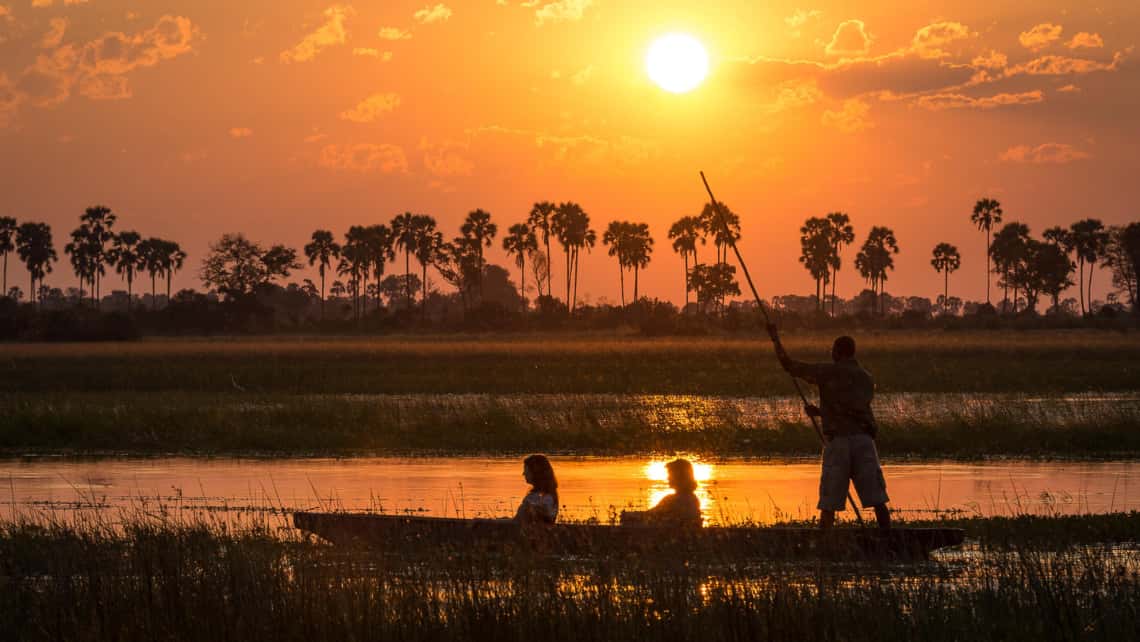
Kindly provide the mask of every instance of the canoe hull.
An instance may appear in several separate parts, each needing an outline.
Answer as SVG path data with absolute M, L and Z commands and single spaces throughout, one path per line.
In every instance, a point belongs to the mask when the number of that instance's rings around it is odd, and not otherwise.
M 579 524 L 534 525 L 522 526 L 512 520 L 460 519 L 354 513 L 297 512 L 292 518 L 296 527 L 337 545 L 361 545 L 398 551 L 424 547 L 454 551 L 492 551 L 522 548 L 557 554 L 713 554 L 719 557 L 826 556 L 848 557 L 857 556 L 922 559 L 935 549 L 962 544 L 965 535 L 961 529 L 930 529 L 896 528 L 884 532 L 874 528 L 837 528 L 827 532 L 808 528 L 709 527 L 684 529 L 650 526 L 618 526 Z

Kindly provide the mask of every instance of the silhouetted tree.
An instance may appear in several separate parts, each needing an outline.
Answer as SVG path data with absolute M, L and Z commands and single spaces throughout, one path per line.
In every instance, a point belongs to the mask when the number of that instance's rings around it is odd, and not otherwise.
M 982 198 L 976 202 L 970 219 L 979 229 L 984 231 L 986 239 L 986 255 L 987 259 L 986 272 L 986 279 L 987 305 L 990 301 L 990 277 L 991 237 L 991 231 L 993 226 L 998 224 L 1002 221 L 1003 211 L 998 201 L 990 198 Z
M 850 223 L 850 217 L 844 212 L 832 212 L 827 214 L 829 236 L 832 243 L 832 250 L 828 260 L 832 267 L 831 284 L 832 291 L 831 304 L 831 315 L 835 315 L 837 273 L 841 266 L 841 248 L 854 242 L 855 237 L 853 227 Z
M 697 296 L 697 301 L 702 311 L 707 313 L 709 306 L 719 306 L 723 312 L 726 296 L 736 296 L 740 294 L 739 286 L 735 279 L 735 267 L 726 263 L 718 263 L 711 266 L 704 264 L 695 265 L 689 275 L 690 286 Z
M 157 310 L 157 277 L 163 272 L 163 240 L 151 237 L 141 241 L 138 245 L 139 263 L 139 268 L 147 273 L 151 277 L 152 311 Z
M 602 239 L 603 245 L 609 246 L 608 255 L 617 258 L 619 269 L 619 279 L 622 307 L 626 306 L 624 287 L 624 274 L 628 259 L 628 252 L 627 229 L 631 224 L 627 222 L 611 221 L 607 227 Z
M 85 231 L 87 247 L 86 251 L 91 260 L 93 269 L 92 280 L 92 300 L 97 306 L 101 296 L 101 278 L 105 273 L 104 267 L 109 263 L 108 246 L 113 237 L 113 227 L 118 217 L 107 207 L 101 205 L 97 205 L 92 207 L 88 207 L 80 218 L 81 225 L 79 229 Z
M 171 288 L 172 278 L 175 273 L 182 269 L 185 260 L 187 256 L 186 252 L 182 250 L 179 244 L 175 241 L 161 240 L 161 246 L 162 250 L 161 254 L 162 270 L 166 279 L 166 294 L 168 304 L 171 300 Z
M 29 274 L 30 284 L 29 292 L 33 298 L 38 300 L 36 282 L 42 283 L 44 277 L 52 271 L 52 263 L 58 259 L 53 246 L 51 228 L 45 223 L 26 222 L 18 226 L 16 233 L 16 250 L 19 257 L 24 264 Z
M 826 218 L 810 217 L 800 229 L 801 254 L 799 260 L 809 272 L 815 281 L 816 285 L 815 293 L 817 311 L 822 313 L 823 307 L 822 295 L 827 290 L 821 287 L 830 279 L 831 259 L 834 246 L 829 222 Z
M 536 235 L 541 237 L 541 241 L 544 247 L 547 261 L 547 286 L 546 295 L 551 296 L 552 272 L 549 268 L 551 258 L 550 241 L 552 234 L 552 218 L 558 208 L 554 203 L 547 201 L 540 201 L 533 205 L 528 217 L 527 224 Z M 542 296 L 541 282 L 539 282 L 538 295 Z
M 414 299 L 409 302 L 406 300 L 408 290 L 406 288 L 408 281 L 404 276 L 390 275 L 382 280 L 380 287 L 381 294 L 386 298 L 390 307 L 394 308 L 398 307 L 399 301 L 403 300 L 405 309 L 410 309 L 414 303 Z M 412 292 L 418 292 L 421 286 L 418 275 L 411 274 Z
M 1074 284 L 1070 278 L 1074 270 L 1075 266 L 1063 248 L 1057 243 L 1029 240 L 1026 245 L 1024 266 L 1015 271 L 1019 278 L 1021 289 L 1025 292 L 1028 309 L 1032 311 L 1036 305 L 1039 293 L 1050 294 L 1054 309 L 1059 309 L 1059 298 L 1062 291 Z
M 1112 271 L 1114 287 L 1126 292 L 1134 312 L 1140 312 L 1140 242 L 1140 222 L 1135 222 L 1125 226 L 1115 226 L 1109 230 L 1109 240 L 1103 258 L 1103 264 Z
M 3 285 L 0 289 L 0 296 L 6 296 L 8 292 L 7 277 L 8 254 L 15 249 L 15 237 L 17 229 L 17 220 L 11 217 L 0 217 L 0 255 L 3 259 Z
M 300 268 L 301 264 L 296 260 L 296 251 L 278 244 L 266 250 L 241 234 L 225 234 L 216 242 L 210 245 L 210 249 L 201 266 L 200 277 L 207 286 L 213 287 L 228 298 L 238 298 L 252 294 L 259 287 L 270 283 L 277 278 L 287 278 L 291 270 Z
M 317 230 L 312 233 L 311 242 L 305 245 L 303 249 L 310 266 L 317 265 L 321 283 L 320 293 L 321 307 L 321 321 L 325 319 L 325 296 L 326 272 L 334 259 L 339 258 L 341 247 L 335 240 L 331 231 L 325 230 Z
M 360 296 L 363 291 L 363 283 L 369 274 L 370 258 L 370 250 L 368 246 L 368 233 L 366 227 L 354 225 L 350 227 L 345 236 L 345 240 L 341 248 L 340 260 L 337 267 L 338 276 L 349 276 L 348 286 L 353 295 L 353 319 L 359 319 L 361 315 L 361 309 Z
M 698 264 L 697 255 L 697 243 L 704 244 L 705 240 L 700 218 L 692 216 L 685 216 L 673 223 L 668 233 L 669 238 L 673 240 L 672 244 L 673 250 L 682 256 L 684 264 L 685 300 L 685 307 L 689 302 L 689 257 L 692 256 L 694 265 Z
M 538 242 L 534 232 L 526 223 L 518 223 L 511 226 L 502 241 L 502 246 L 508 255 L 514 257 L 515 263 L 520 270 L 520 284 L 519 291 L 524 307 L 526 302 L 525 287 L 525 267 L 527 255 L 532 255 L 538 251 Z M 541 295 L 541 289 L 538 294 Z
M 409 211 L 395 217 L 391 222 L 391 229 L 393 240 L 393 248 L 402 250 L 405 254 L 406 300 L 410 308 L 414 299 L 411 279 L 410 264 L 410 255 L 415 251 L 417 242 L 417 232 L 416 228 L 419 217 Z
M 931 264 L 935 271 L 944 274 L 944 286 L 943 301 L 949 301 L 948 286 L 948 280 L 950 273 L 957 271 L 960 267 L 960 254 L 958 250 L 955 246 L 948 243 L 939 243 L 933 250 Z
M 871 284 L 873 292 L 877 291 L 877 297 L 879 302 L 880 314 L 885 314 L 885 307 L 883 299 L 888 270 L 894 270 L 893 255 L 900 251 L 893 231 L 888 228 L 880 226 L 873 226 L 869 232 L 868 236 L 856 258 L 855 264 L 861 275 Z
M 1012 312 L 1017 313 L 1017 296 L 1022 280 L 1017 271 L 1023 269 L 1026 263 L 1030 234 L 1028 226 L 1017 222 L 1007 223 L 994 237 L 990 247 L 990 253 L 993 261 L 995 273 L 1002 275 L 999 283 L 1003 288 L 1003 309 L 1009 304 L 1009 288 L 1013 288 Z
M 377 310 L 381 308 L 381 300 L 378 293 L 381 279 L 383 275 L 386 262 L 396 259 L 393 247 L 393 238 L 391 230 L 383 224 L 369 225 L 365 230 L 365 243 L 372 272 L 376 280 L 377 296 L 376 294 Z
M 1078 284 L 1080 291 L 1080 298 L 1083 313 L 1092 313 L 1092 283 L 1096 263 L 1104 252 L 1109 239 L 1103 222 L 1098 219 L 1088 218 L 1072 224 L 1070 228 L 1071 241 L 1076 254 L 1080 273 Z M 1085 294 L 1084 269 L 1087 262 L 1089 269 L 1089 275 L 1087 285 L 1087 298 Z
M 468 214 L 460 229 L 462 236 L 470 240 L 475 251 L 478 269 L 476 277 L 476 283 L 481 298 L 482 294 L 482 286 L 481 282 L 483 270 L 486 264 L 483 253 L 484 248 L 491 246 L 498 229 L 497 224 L 491 222 L 491 214 L 481 209 L 477 209 L 468 213 Z
M 569 202 L 559 204 L 551 220 L 551 233 L 555 234 L 566 253 L 568 314 L 572 314 L 576 306 L 579 258 L 581 249 L 590 249 L 596 244 L 597 236 L 595 231 L 589 227 L 589 216 L 578 204 Z
M 83 224 L 71 232 L 71 241 L 65 245 L 64 252 L 68 255 L 70 264 L 80 283 L 79 291 L 82 291 L 85 283 L 90 283 L 92 295 L 94 291 L 94 283 L 96 271 L 94 250 L 87 225 Z
M 133 292 L 133 282 L 135 274 L 139 269 L 145 269 L 142 256 L 139 250 L 139 246 L 142 237 L 135 231 L 124 231 L 113 236 L 112 245 L 108 257 L 117 273 L 124 276 L 127 286 L 127 310 L 130 311 Z
M 717 251 L 717 257 L 715 264 L 727 262 L 727 251 L 730 246 L 741 238 L 740 218 L 723 202 L 719 202 L 715 208 L 711 202 L 703 206 L 699 219 L 706 235 L 712 237 Z
M 477 243 L 473 237 L 461 236 L 456 238 L 450 243 L 438 243 L 434 249 L 435 253 L 432 262 L 443 279 L 455 288 L 460 296 L 464 312 L 469 309 L 471 293 L 476 288 L 480 278 L 480 262 Z
M 436 220 L 428 215 L 418 215 L 414 224 L 415 234 L 415 246 L 413 252 L 422 267 L 422 291 L 421 306 L 422 318 L 426 321 L 426 313 L 428 293 L 427 271 L 443 242 L 442 234 L 436 230 Z

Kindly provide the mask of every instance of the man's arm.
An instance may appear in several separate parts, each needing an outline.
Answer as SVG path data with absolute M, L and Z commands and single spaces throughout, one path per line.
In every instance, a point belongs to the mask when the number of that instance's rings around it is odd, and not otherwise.
M 789 373 L 793 376 L 814 384 L 818 383 L 818 369 L 815 365 L 791 359 L 782 345 L 778 333 L 776 326 L 768 323 L 767 328 L 768 332 L 773 342 L 777 357 L 785 371 Z

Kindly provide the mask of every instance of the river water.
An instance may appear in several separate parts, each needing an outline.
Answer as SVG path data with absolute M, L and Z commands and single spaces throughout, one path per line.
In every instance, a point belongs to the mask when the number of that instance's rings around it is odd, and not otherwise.
M 0 460 L 0 517 L 94 514 L 113 521 L 131 513 L 181 519 L 205 515 L 228 521 L 259 513 L 311 509 L 369 510 L 443 516 L 493 517 L 510 516 L 526 490 L 520 458 L 488 457 L 301 459 L 171 458 L 78 459 L 43 458 Z M 1140 510 L 1140 462 L 887 462 L 883 465 L 894 510 L 919 518 L 946 513 L 986 516 L 1024 514 L 1077 514 Z M 694 457 L 703 508 L 709 523 L 770 522 L 814 517 L 819 470 L 817 461 L 715 460 Z M 606 520 L 624 508 L 644 508 L 668 493 L 662 459 L 627 457 L 551 457 L 560 485 L 562 518 Z

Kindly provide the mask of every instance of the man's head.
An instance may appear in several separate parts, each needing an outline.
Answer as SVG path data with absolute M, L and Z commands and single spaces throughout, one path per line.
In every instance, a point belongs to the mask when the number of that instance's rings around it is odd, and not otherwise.
M 832 359 L 836 362 L 846 359 L 854 358 L 855 354 L 855 341 L 852 337 L 844 335 L 839 337 L 834 341 L 832 351 Z

